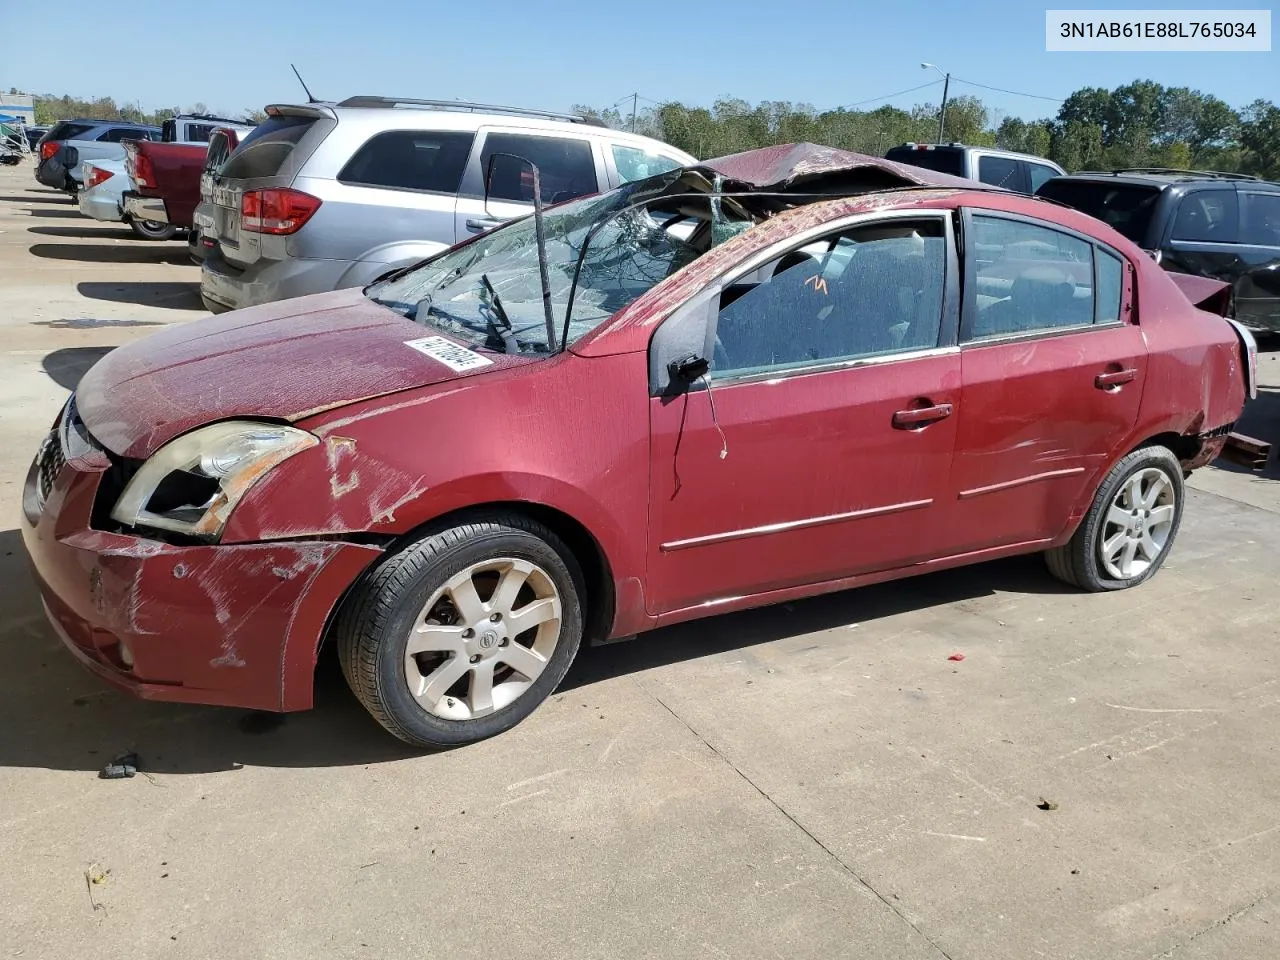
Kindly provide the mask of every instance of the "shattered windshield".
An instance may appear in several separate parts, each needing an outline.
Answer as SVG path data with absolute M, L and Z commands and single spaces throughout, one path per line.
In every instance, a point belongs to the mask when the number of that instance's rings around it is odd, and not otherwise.
M 683 238 L 685 231 L 664 229 L 664 215 L 628 206 L 663 192 L 680 174 L 674 170 L 670 175 L 648 179 L 611 192 L 556 206 L 544 215 L 548 275 L 555 336 L 548 338 L 534 217 L 529 216 L 502 227 L 468 245 L 445 253 L 419 268 L 368 287 L 367 296 L 424 326 L 435 328 L 478 347 L 510 353 L 547 354 L 557 351 L 579 257 L 592 227 L 606 222 L 590 239 L 573 298 L 567 343 L 574 342 L 698 256 L 698 251 Z

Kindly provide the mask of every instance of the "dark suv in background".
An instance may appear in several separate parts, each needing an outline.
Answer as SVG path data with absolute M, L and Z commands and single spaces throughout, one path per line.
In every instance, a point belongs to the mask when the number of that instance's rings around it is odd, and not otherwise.
M 161 128 L 124 121 L 77 118 L 56 122 L 41 139 L 36 147 L 37 163 L 35 174 L 37 181 L 46 186 L 74 193 L 79 190 L 83 182 L 83 162 L 103 159 L 124 159 L 124 150 L 121 141 L 128 139 L 161 140 Z
M 1157 168 L 1132 168 L 1106 172 L 1083 172 L 1050 180 L 1037 191 L 1037 195 L 1072 207 L 1104 221 L 1148 252 L 1168 271 L 1217 278 L 1232 284 L 1236 319 L 1253 329 L 1280 333 L 1280 185 L 1239 174 Z
M 885 155 L 885 159 L 977 181 L 1025 194 L 1032 194 L 1049 179 L 1066 173 L 1060 166 L 1042 157 L 987 147 L 972 146 L 959 143 L 941 144 L 907 143 L 890 149 Z

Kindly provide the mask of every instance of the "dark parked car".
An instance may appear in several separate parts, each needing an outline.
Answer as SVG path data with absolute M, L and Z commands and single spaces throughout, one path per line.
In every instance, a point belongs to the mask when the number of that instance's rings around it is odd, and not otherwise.
M 99 676 L 142 697 L 288 711 L 310 708 L 318 647 L 328 637 L 358 698 L 392 734 L 423 747 L 464 744 L 511 728 L 556 688 L 580 646 L 679 622 L 1015 554 L 1046 553 L 1053 574 L 1087 591 L 1121 590 L 1149 580 L 1171 552 L 1185 505 L 1184 474 L 1216 457 L 1253 386 L 1257 358 L 1248 332 L 1196 306 L 1175 281 L 1188 281 L 1198 302 L 1217 303 L 1222 283 L 1167 274 L 1131 242 L 1094 219 L 1054 204 L 827 147 L 779 146 L 680 168 L 513 221 L 368 285 L 252 307 L 164 331 L 112 351 L 86 374 L 40 449 L 24 486 L 22 532 L 50 620 L 71 651 Z
M 1070 206 L 1100 219 L 1150 253 L 1165 270 L 1217 279 L 1233 286 L 1235 317 L 1251 329 L 1280 332 L 1280 184 L 1235 174 L 1153 168 L 1140 168 L 1103 172 L 1083 172 L 1050 180 L 1036 194 Z
M 954 143 L 946 144 L 908 143 L 890 149 L 885 155 L 886 159 L 977 181 L 1026 194 L 1033 194 L 1039 186 L 1051 178 L 1066 173 L 1059 165 L 1040 156 L 1013 152 L 991 147 L 983 147 Z
M 83 184 L 83 162 L 101 159 L 123 159 L 125 154 L 122 142 L 127 139 L 161 140 L 161 128 L 122 121 L 81 119 L 59 121 L 41 138 L 37 150 L 36 180 L 47 186 L 75 194 Z

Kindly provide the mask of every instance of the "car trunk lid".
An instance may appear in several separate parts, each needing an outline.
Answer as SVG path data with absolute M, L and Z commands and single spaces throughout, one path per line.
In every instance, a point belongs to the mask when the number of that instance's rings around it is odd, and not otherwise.
M 359 289 L 353 289 L 268 304 L 169 328 L 109 353 L 84 376 L 77 392 L 77 406 L 88 429 L 99 442 L 118 455 L 141 459 L 172 438 L 207 423 L 230 418 L 245 417 L 292 422 L 333 407 L 448 380 L 534 362 L 534 358 L 477 352 L 445 342 L 446 359 L 439 359 L 418 341 L 440 334 L 366 298 Z M 469 356 L 469 364 L 461 364 L 447 353 Z

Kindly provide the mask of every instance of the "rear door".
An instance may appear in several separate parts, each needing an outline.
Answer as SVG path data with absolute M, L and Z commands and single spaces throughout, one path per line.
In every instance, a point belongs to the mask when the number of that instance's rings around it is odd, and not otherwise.
M 1242 186 L 1239 191 L 1241 213 L 1240 254 L 1244 273 L 1236 282 L 1236 317 L 1247 324 L 1280 332 L 1280 192 Z
M 1114 250 L 1087 237 L 1043 221 L 972 208 L 964 213 L 965 292 L 960 336 L 963 385 L 963 409 L 952 477 L 956 507 L 952 532 L 954 553 L 1048 540 L 1061 533 L 1130 436 L 1137 420 L 1147 364 L 1145 341 L 1133 318 L 1133 267 Z
M 1219 279 L 1235 286 L 1245 272 L 1245 261 L 1241 258 L 1239 203 L 1236 189 L 1233 183 L 1208 183 L 1196 185 L 1178 198 L 1169 218 L 1161 245 L 1161 266 L 1168 270 Z
M 528 164 L 536 164 L 541 178 L 541 197 L 545 204 L 557 203 L 607 189 L 603 152 L 598 139 L 552 132 L 488 127 L 480 130 L 457 202 L 455 234 L 458 242 L 508 220 L 525 215 L 533 211 L 533 176 Z M 485 198 L 486 179 L 489 183 L 488 202 Z

